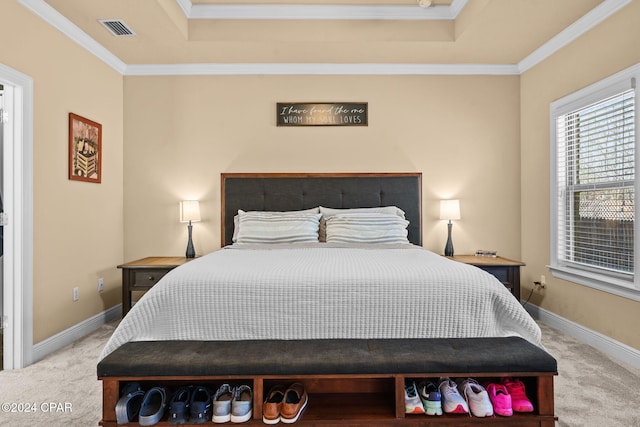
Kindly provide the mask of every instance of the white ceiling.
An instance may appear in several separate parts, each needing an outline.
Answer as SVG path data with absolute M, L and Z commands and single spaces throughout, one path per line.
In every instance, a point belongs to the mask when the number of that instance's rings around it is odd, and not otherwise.
M 214 0 L 17 0 L 124 75 L 192 74 L 520 74 L 625 6 L 633 0 L 435 0 L 431 7 L 419 7 L 416 0 L 250 0 L 246 1 Z M 134 36 L 116 37 L 99 23 L 100 19 L 120 19 L 135 32 Z

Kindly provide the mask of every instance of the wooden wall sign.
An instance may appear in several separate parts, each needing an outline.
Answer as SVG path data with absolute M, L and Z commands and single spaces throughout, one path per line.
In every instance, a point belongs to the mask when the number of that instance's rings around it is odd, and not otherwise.
M 277 126 L 368 126 L 368 103 L 277 103 Z

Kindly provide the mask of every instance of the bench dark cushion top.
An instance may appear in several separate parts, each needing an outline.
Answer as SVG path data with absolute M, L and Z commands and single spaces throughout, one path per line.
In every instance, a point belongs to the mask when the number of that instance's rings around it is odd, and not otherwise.
M 268 340 L 236 341 L 159 341 L 131 342 L 124 345 L 98 363 L 98 377 L 138 376 L 275 375 L 426 373 L 557 372 L 557 361 L 542 349 L 519 337 L 504 338 L 407 339 L 343 340 L 294 340 L 290 341 Z
M 499 338 L 411 339 L 301 340 L 193 341 L 132 342 L 123 345 L 98 363 L 97 370 L 98 377 L 150 376 L 271 375 L 374 374 L 449 373 L 493 373 L 542 372 L 557 373 L 557 361 L 542 349 L 519 337 Z

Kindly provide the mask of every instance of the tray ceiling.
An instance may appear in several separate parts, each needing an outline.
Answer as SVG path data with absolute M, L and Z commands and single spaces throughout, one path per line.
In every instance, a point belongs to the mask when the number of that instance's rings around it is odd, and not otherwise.
M 47 21 L 58 21 L 57 26 L 76 27 L 70 36 L 91 41 L 127 66 L 226 64 L 396 64 L 438 64 L 511 65 L 519 63 L 559 34 L 601 9 L 617 11 L 630 0 L 434 0 L 431 7 L 420 7 L 416 0 L 298 0 L 294 1 L 256 0 L 247 1 L 201 0 L 17 0 Z M 116 37 L 98 21 L 105 20 L 120 20 L 134 32 L 134 36 Z

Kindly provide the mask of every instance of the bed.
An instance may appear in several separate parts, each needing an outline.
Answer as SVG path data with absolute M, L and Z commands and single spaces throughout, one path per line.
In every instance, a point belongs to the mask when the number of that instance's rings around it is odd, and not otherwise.
M 416 173 L 400 174 L 351 174 L 326 176 L 321 174 L 223 174 L 222 179 L 222 236 L 224 247 L 171 271 L 138 302 L 120 324 L 103 351 L 101 359 L 127 341 L 185 340 L 375 338 L 447 338 L 520 336 L 536 345 L 540 345 L 540 329 L 519 303 L 497 279 L 477 268 L 449 260 L 421 247 L 421 175 Z M 239 211 L 298 211 L 312 209 L 319 206 L 335 209 L 398 207 L 407 219 L 407 244 L 326 242 L 316 243 L 233 244 L 234 219 Z
M 519 339 L 540 349 L 540 329 L 511 293 L 493 276 L 475 267 L 453 261 L 422 248 L 422 186 L 420 173 L 346 174 L 231 174 L 221 175 L 221 249 L 200 257 L 169 272 L 135 304 L 119 325 L 100 356 L 101 361 L 132 343 L 167 343 L 166 348 L 184 343 L 198 343 L 228 345 L 223 343 L 298 342 L 359 342 L 370 340 L 414 340 L 429 349 L 429 339 L 444 339 L 452 354 L 459 352 L 458 344 L 475 339 Z M 540 412 L 531 425 L 553 425 L 553 362 L 543 375 L 529 372 L 531 386 L 537 389 Z M 406 372 L 396 372 L 366 380 L 360 374 L 339 385 L 353 384 L 355 394 L 385 386 L 388 377 L 395 381 L 392 414 L 401 418 L 402 385 Z M 251 381 L 256 389 L 254 408 L 260 409 L 263 384 L 268 384 L 269 376 L 251 374 Z M 112 381 L 105 385 L 104 411 L 106 420 L 111 412 L 106 403 L 117 400 L 117 387 Z M 335 390 L 335 376 L 313 380 L 317 391 Z M 125 366 L 126 375 L 117 376 L 115 383 L 135 375 Z M 113 380 L 99 365 L 99 378 Z M 204 350 L 197 344 L 190 344 L 197 354 Z M 212 379 L 220 376 L 210 376 L 189 378 Z M 490 351 L 485 360 L 496 359 Z M 315 231 L 316 241 L 309 237 Z

